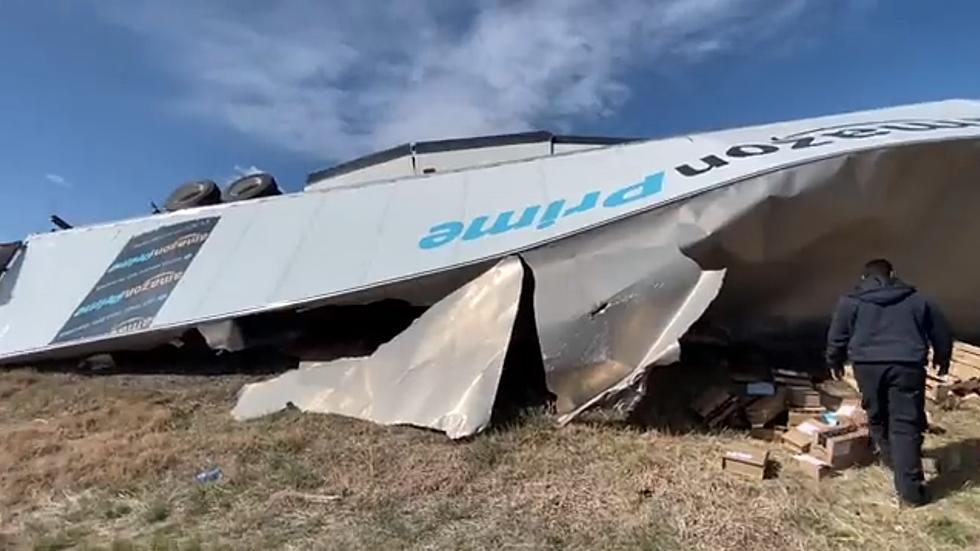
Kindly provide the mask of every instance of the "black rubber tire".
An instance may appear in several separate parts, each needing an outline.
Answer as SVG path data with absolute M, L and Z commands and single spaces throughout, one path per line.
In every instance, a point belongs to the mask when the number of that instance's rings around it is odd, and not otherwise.
M 216 183 L 210 180 L 200 180 L 186 183 L 175 190 L 167 199 L 164 206 L 164 210 L 171 212 L 189 208 L 217 204 L 221 202 L 221 192 Z
M 266 197 L 281 195 L 282 192 L 276 181 L 271 175 L 264 173 L 259 173 L 243 177 L 231 183 L 224 192 L 223 199 L 227 202 L 234 202 Z

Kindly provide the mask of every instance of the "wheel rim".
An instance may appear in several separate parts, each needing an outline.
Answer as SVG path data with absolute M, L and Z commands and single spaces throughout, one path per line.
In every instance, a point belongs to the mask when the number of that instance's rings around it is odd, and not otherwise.
M 203 191 L 203 184 L 193 184 L 191 188 L 178 195 L 176 201 L 181 203 L 186 202 L 192 199 Z
M 240 196 L 245 195 L 254 190 L 259 188 L 262 182 L 261 179 L 262 178 L 254 177 L 244 181 L 233 191 L 233 195 Z

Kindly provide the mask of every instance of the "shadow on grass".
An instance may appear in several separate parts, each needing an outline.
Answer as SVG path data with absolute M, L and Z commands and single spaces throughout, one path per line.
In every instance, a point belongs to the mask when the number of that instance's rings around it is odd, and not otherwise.
M 22 366 L 11 365 L 10 368 L 29 368 L 41 373 L 70 373 L 84 376 L 139 375 L 156 376 L 163 375 L 211 377 L 215 376 L 243 374 L 248 375 L 274 375 L 297 367 L 298 359 L 273 349 L 257 349 L 217 355 L 210 351 L 199 347 L 181 349 L 168 345 L 144 351 L 128 351 L 96 355 L 81 359 L 44 361 Z
M 930 488 L 934 500 L 940 500 L 954 495 L 958 492 L 980 482 L 980 439 L 971 438 L 962 441 L 950 443 L 935 449 L 925 451 L 924 456 L 938 458 L 940 463 L 940 471 L 936 478 L 931 481 Z

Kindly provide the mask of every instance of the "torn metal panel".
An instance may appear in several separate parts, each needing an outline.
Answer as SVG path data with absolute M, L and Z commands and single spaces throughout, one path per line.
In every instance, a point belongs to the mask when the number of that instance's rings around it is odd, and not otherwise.
M 655 364 L 676 362 L 679 354 L 678 340 L 701 315 L 715 297 L 724 278 L 724 270 L 705 272 L 670 242 L 677 236 L 669 231 L 656 219 L 644 226 L 625 222 L 525 255 L 536 277 L 535 309 L 549 389 L 556 394 L 560 422 L 566 422 L 583 410 L 607 397 L 621 392 L 641 378 L 644 369 Z
M 587 406 L 611 396 L 619 399 L 636 397 L 645 367 L 670 360 L 670 346 L 704 311 L 713 323 L 743 338 L 760 338 L 770 333 L 812 331 L 818 342 L 838 295 L 851 287 L 864 260 L 882 255 L 894 259 L 902 274 L 940 301 L 959 334 L 977 334 L 980 326 L 980 297 L 973 288 L 980 275 L 980 261 L 969 252 L 980 230 L 980 219 L 972 213 L 980 203 L 980 139 L 938 144 L 924 144 L 857 153 L 760 175 L 526 254 L 537 280 L 536 307 L 549 386 L 559 397 L 559 409 L 565 422 Z M 725 270 L 725 290 L 711 303 L 721 284 L 720 276 L 693 282 L 714 270 Z M 664 289 L 669 300 L 659 303 L 656 294 Z
M 338 414 L 390 425 L 407 424 L 441 430 L 454 439 L 477 433 L 488 424 L 517 313 L 522 286 L 523 268 L 519 259 L 510 257 L 433 306 L 407 329 L 368 357 L 343 359 L 330 362 L 306 362 L 298 369 L 271 380 L 245 386 L 233 411 L 235 419 L 249 419 L 283 409 L 290 402 L 305 411 Z
M 863 262 L 872 257 L 887 257 L 895 263 L 900 275 L 940 303 L 959 336 L 980 336 L 980 298 L 975 283 L 980 277 L 980 259 L 972 253 L 980 228 L 976 210 L 980 200 L 980 140 L 963 140 L 938 144 L 920 144 L 829 159 L 752 179 L 690 200 L 686 206 L 701 213 L 700 219 L 709 237 L 685 244 L 686 253 L 706 267 L 727 266 L 726 287 L 707 314 L 714 320 L 729 327 L 732 332 L 747 337 L 795 328 L 811 328 L 818 337 L 839 294 L 851 288 Z

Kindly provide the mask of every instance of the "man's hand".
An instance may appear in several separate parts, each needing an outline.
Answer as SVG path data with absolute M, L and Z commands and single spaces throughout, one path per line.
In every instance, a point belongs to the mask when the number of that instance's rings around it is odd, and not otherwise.
M 832 377 L 836 380 L 842 380 L 845 375 L 845 369 L 843 365 L 831 365 L 827 367 L 830 371 Z

